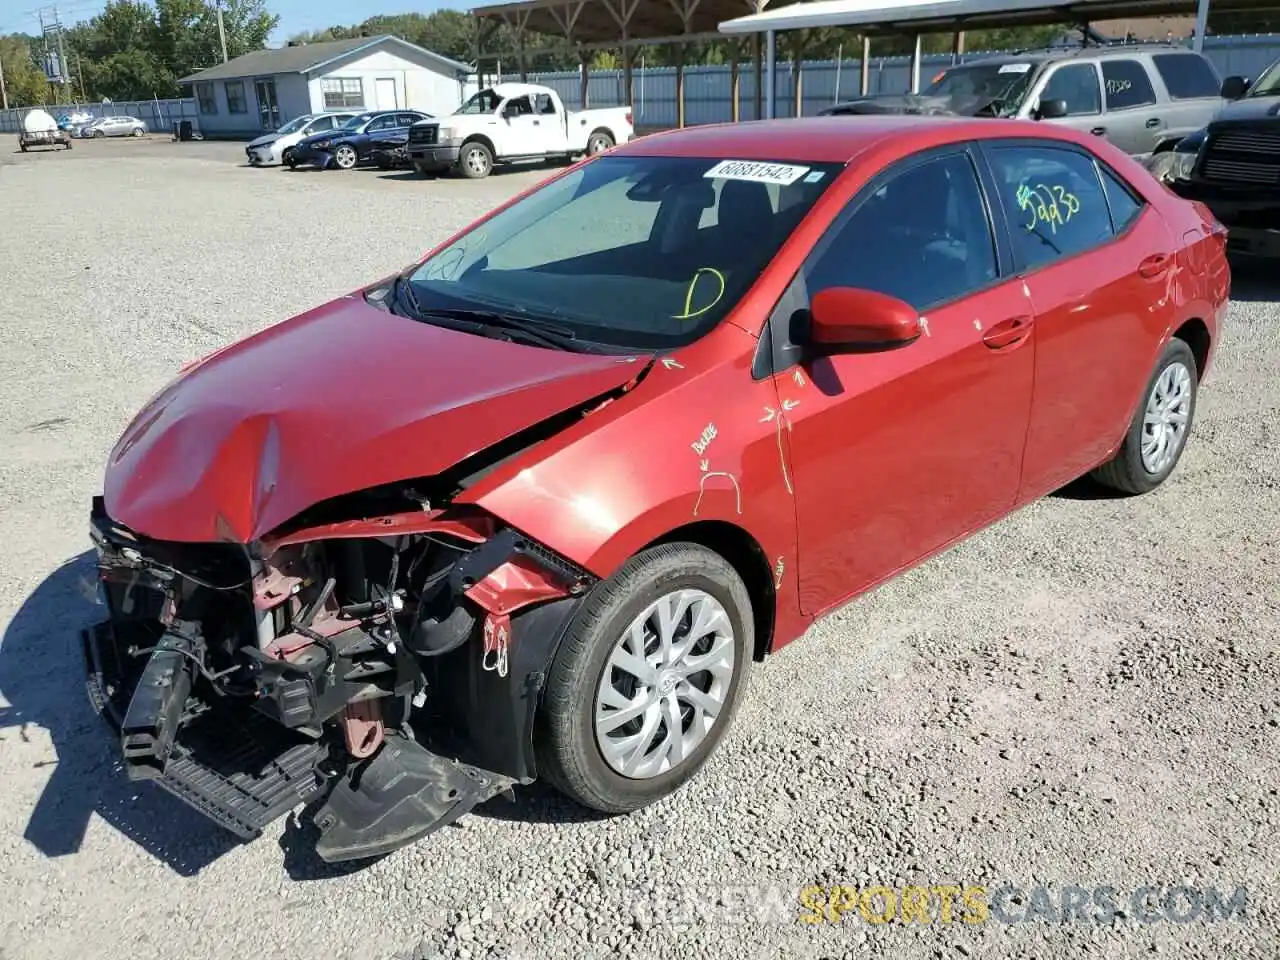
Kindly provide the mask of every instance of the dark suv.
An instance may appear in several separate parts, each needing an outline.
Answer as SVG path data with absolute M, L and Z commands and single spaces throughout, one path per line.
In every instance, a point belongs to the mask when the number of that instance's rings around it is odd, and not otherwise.
M 1142 159 L 1173 148 L 1184 136 L 1205 126 L 1224 105 L 1218 74 L 1206 56 L 1179 45 L 1107 43 L 1093 46 L 1051 48 L 985 57 L 942 69 L 922 94 L 869 96 L 824 109 L 823 114 L 896 113 L 945 113 L 969 116 L 1017 117 L 1060 123 L 1107 138 L 1128 153 Z
M 1280 59 L 1268 66 L 1252 84 L 1245 77 L 1233 76 L 1224 80 L 1221 92 L 1228 102 L 1217 116 L 1202 129 L 1183 139 L 1160 174 L 1172 190 L 1184 198 L 1202 201 L 1228 229 L 1228 250 L 1234 254 L 1272 259 L 1280 256 L 1280 67 Z

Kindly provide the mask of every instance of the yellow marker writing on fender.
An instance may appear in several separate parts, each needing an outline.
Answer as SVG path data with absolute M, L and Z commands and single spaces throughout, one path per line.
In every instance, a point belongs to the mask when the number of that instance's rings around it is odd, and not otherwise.
M 725 278 L 721 272 L 712 267 L 703 267 L 696 271 L 687 288 L 686 299 L 683 313 L 672 317 L 676 319 L 691 319 L 701 316 L 713 308 L 723 296 L 726 284 Z M 692 310 L 693 298 L 699 278 L 705 274 L 709 274 L 715 277 L 719 283 L 719 288 L 713 299 L 705 306 L 695 311 Z

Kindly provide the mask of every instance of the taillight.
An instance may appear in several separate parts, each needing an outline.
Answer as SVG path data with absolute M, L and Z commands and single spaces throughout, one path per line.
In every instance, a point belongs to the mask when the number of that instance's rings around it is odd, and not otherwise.
M 625 115 L 625 120 L 628 125 L 633 125 L 633 116 L 632 112 L 629 108 Z

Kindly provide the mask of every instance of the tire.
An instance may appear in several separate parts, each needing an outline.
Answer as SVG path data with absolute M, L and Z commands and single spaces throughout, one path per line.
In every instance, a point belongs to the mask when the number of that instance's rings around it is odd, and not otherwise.
M 1195 357 L 1186 341 L 1174 338 L 1164 348 L 1147 383 L 1140 403 L 1119 450 L 1113 458 L 1090 473 L 1092 478 L 1103 485 L 1121 492 L 1135 495 L 1149 492 L 1163 483 L 1171 474 L 1179 461 L 1192 429 L 1198 392 L 1198 378 Z M 1148 436 L 1148 416 L 1152 418 L 1152 435 Z
M 24 153 L 29 151 L 28 145 L 20 142 L 20 151 Z
M 105 138 L 105 132 L 100 129 L 99 130 L 95 130 L 93 134 L 94 138 Z
M 463 145 L 459 154 L 458 167 L 467 179 L 481 179 L 488 176 L 492 172 L 494 159 L 491 151 L 483 142 L 473 141 Z
M 139 137 L 143 136 L 143 130 L 140 128 L 133 128 L 130 134 L 134 137 Z
M 695 543 L 662 544 L 638 554 L 592 590 L 575 616 L 551 664 L 535 741 L 539 771 L 562 793 L 586 807 L 606 813 L 625 813 L 644 807 L 676 791 L 697 773 L 729 729 L 746 686 L 755 643 L 750 597 L 739 575 L 722 556 Z M 705 669 L 680 679 L 680 669 L 654 672 L 647 688 L 611 659 L 630 642 L 631 626 L 650 609 L 681 595 L 696 601 L 684 610 L 714 615 L 723 624 L 703 637 L 723 653 L 718 678 Z M 627 770 L 626 753 L 606 760 L 604 745 L 635 736 L 651 723 L 647 747 L 667 743 L 667 708 L 680 706 L 682 723 L 694 718 L 682 712 L 692 703 L 680 694 L 692 685 L 702 691 L 704 702 L 720 699 L 716 715 L 701 739 L 683 743 L 688 755 L 673 763 L 653 748 L 635 756 L 646 762 Z M 643 697 L 647 707 L 626 722 L 598 727 L 596 718 L 608 690 L 616 703 Z M 646 661 L 660 650 L 657 614 L 642 623 Z M 682 654 L 708 655 L 698 638 L 675 659 L 677 664 L 688 661 Z M 682 736 L 693 734 L 692 725 Z
M 592 133 L 588 139 L 586 151 L 586 156 L 590 157 L 595 155 L 614 146 L 615 142 L 609 131 L 597 130 Z
M 347 170 L 353 169 L 358 164 L 358 156 L 354 147 L 347 144 L 340 144 L 334 152 L 334 164 L 338 169 Z

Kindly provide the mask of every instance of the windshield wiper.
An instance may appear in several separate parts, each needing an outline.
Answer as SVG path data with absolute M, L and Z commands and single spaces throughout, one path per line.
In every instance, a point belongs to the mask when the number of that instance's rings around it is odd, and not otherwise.
M 417 311 L 422 318 L 437 317 L 473 324 L 477 327 L 499 329 L 533 342 L 562 349 L 572 349 L 571 345 L 577 338 L 576 333 L 570 328 L 520 314 L 502 312 L 497 310 L 466 308 L 431 308 Z

